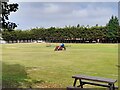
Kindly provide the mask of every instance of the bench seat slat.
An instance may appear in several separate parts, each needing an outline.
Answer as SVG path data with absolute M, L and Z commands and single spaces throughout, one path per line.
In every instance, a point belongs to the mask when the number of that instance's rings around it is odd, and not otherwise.
M 97 77 L 92 76 L 80 75 L 75 75 L 71 77 L 74 78 L 82 79 L 87 80 L 96 81 L 108 83 L 114 84 L 113 83 L 117 82 L 117 80 L 105 78 Z
M 107 87 L 111 87 L 109 85 L 103 84 L 99 84 L 90 82 L 86 82 L 82 81 L 83 84 L 88 84 L 100 86 Z

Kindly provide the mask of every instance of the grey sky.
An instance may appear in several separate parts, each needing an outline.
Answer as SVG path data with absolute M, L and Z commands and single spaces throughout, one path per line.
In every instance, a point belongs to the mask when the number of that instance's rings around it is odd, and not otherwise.
M 55 2 L 57 3 L 53 2 L 18 2 L 19 4 L 19 8 L 17 12 L 11 14 L 10 17 L 10 21 L 17 22 L 15 23 L 19 24 L 17 28 L 18 29 L 28 29 L 36 27 L 43 27 L 47 28 L 52 26 L 59 27 L 63 27 L 66 25 L 78 25 L 76 24 L 85 25 L 96 25 L 94 24 L 104 25 L 106 24 L 112 15 L 118 16 L 118 3 L 116 2 Z

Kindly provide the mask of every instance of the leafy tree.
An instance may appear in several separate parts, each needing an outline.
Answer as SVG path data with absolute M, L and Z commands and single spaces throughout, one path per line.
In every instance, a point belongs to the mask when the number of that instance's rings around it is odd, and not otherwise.
M 80 24 L 78 24 L 77 27 L 80 27 Z
M 116 17 L 112 16 L 107 25 L 107 27 L 108 31 L 107 36 L 109 40 L 116 40 L 118 36 L 119 25 L 119 21 L 117 17 L 115 16 Z
M 3 32 L 2 33 L 2 38 L 9 43 L 10 39 L 11 41 L 11 36 L 10 32 L 6 31 L 5 31 Z
M 16 12 L 18 9 L 18 4 L 17 3 L 13 4 L 8 4 L 7 2 L 3 2 L 2 0 L 2 2 L 0 1 L 2 8 L 2 15 L 0 25 L 1 25 L 3 29 L 8 29 L 6 30 L 11 31 L 16 27 L 18 26 L 14 23 L 12 22 L 7 21 L 9 20 L 8 16 L 9 16 L 11 12 Z

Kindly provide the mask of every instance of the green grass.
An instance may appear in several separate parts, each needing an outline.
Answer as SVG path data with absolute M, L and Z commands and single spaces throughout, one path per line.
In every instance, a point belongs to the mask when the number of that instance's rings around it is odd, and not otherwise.
M 115 65 L 118 65 L 118 45 L 116 44 L 65 44 L 67 49 L 66 51 L 54 51 L 54 47 L 60 44 L 52 44 L 52 46 L 46 48 L 46 44 L 42 44 L 38 43 L 30 44 L 31 43 L 27 44 L 3 44 L 2 47 L 3 68 L 3 82 L 7 83 L 8 84 L 4 86 L 7 87 L 15 87 L 30 87 L 28 86 L 37 87 L 66 87 L 73 84 L 73 80 L 70 76 L 77 74 L 83 74 L 87 75 L 103 77 L 117 79 L 118 75 L 118 67 Z M 13 85 L 9 84 L 13 83 Z M 10 83 L 7 82 L 9 81 Z M 17 82 L 16 86 L 15 85 Z

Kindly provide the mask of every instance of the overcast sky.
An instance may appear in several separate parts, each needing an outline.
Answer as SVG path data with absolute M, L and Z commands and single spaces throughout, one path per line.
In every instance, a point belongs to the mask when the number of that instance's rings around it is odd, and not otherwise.
M 28 29 L 36 27 L 43 27 L 47 28 L 52 26 L 59 27 L 63 27 L 66 25 L 71 25 L 71 26 L 79 24 L 82 25 L 90 25 L 92 26 L 97 24 L 102 25 L 106 25 L 106 24 L 109 20 L 112 15 L 117 16 L 118 16 L 118 3 L 116 2 L 16 2 L 19 4 L 19 8 L 17 12 L 13 13 L 11 13 L 10 17 L 10 21 L 14 22 L 20 25 L 15 29 Z M 15 2 L 15 0 L 10 0 L 13 1 Z

